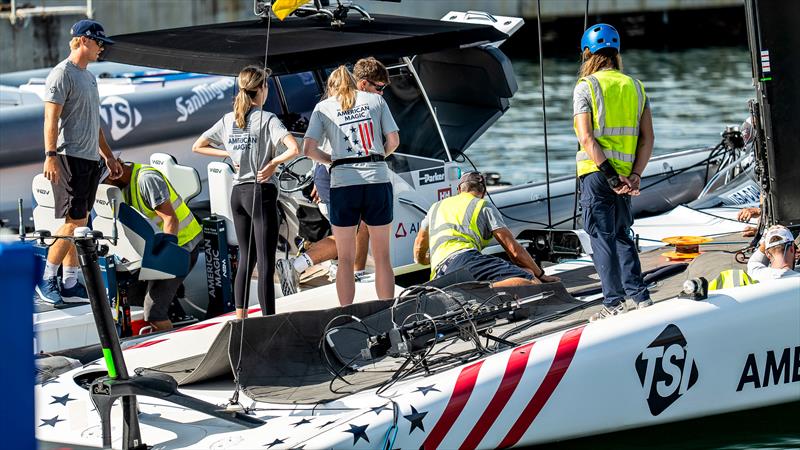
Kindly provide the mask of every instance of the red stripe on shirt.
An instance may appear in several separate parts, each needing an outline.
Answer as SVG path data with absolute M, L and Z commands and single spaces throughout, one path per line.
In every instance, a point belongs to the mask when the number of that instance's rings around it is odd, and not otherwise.
M 369 153 L 367 142 L 366 134 L 364 131 L 364 124 L 359 124 L 358 129 L 359 129 L 359 133 L 361 137 L 362 143 L 362 147 L 365 151 L 365 154 L 368 155 Z

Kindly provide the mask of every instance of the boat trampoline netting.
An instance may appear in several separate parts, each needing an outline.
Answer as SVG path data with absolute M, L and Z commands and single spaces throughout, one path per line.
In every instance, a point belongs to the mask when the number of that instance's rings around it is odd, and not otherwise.
M 289 18 L 283 22 L 273 21 L 270 26 L 268 65 L 276 75 L 303 71 L 353 62 L 362 57 L 373 56 L 379 59 L 395 58 L 507 39 L 507 35 L 490 26 L 447 22 L 435 20 L 381 15 L 374 15 L 375 21 L 367 22 L 351 15 L 342 27 L 331 27 L 329 21 L 312 18 Z M 160 30 L 113 36 L 115 44 L 107 46 L 101 58 L 108 61 L 183 71 L 235 76 L 244 67 L 251 64 L 263 66 L 268 25 L 262 19 Z
M 239 362 L 239 350 L 241 342 L 240 382 L 246 395 L 263 402 L 304 404 L 330 401 L 389 381 L 406 358 L 385 356 L 369 360 L 362 359 L 361 349 L 366 347 L 367 333 L 376 334 L 392 329 L 392 318 L 400 325 L 416 313 L 434 317 L 451 312 L 458 312 L 471 302 L 491 307 L 506 304 L 512 299 L 521 300 L 546 292 L 548 296 L 523 305 L 520 311 L 530 322 L 580 307 L 583 303 L 575 299 L 558 283 L 492 290 L 483 283 L 467 282 L 447 290 L 447 294 L 435 291 L 427 291 L 401 303 L 392 311 L 392 301 L 375 301 L 324 310 L 295 312 L 228 322 L 218 335 L 206 354 L 158 366 L 151 369 L 170 373 L 181 386 L 225 377 L 232 380 L 235 368 Z M 436 356 L 438 347 L 450 346 L 446 350 L 457 356 L 447 367 L 480 357 L 471 343 L 455 337 L 436 344 L 432 353 Z M 338 331 L 329 334 L 324 352 L 320 348 L 320 341 L 329 325 Z M 351 315 L 361 318 L 362 323 L 348 319 Z M 341 371 L 341 379 L 332 374 Z M 343 317 L 331 323 L 338 315 Z

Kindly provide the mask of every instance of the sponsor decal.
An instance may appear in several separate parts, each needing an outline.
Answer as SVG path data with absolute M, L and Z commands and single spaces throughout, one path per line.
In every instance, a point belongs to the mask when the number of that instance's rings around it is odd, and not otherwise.
M 95 202 L 100 205 L 104 206 L 108 206 L 109 202 L 106 200 L 99 199 L 95 199 Z
M 141 123 L 142 117 L 139 111 L 128 102 L 125 98 L 117 96 L 110 96 L 104 98 L 100 104 L 100 114 L 101 118 L 109 128 L 112 140 L 117 141 L 128 134 Z
M 176 122 L 184 122 L 193 114 L 214 100 L 221 100 L 225 98 L 225 91 L 233 87 L 234 83 L 233 78 L 224 78 L 212 83 L 205 83 L 192 87 L 193 94 L 186 98 L 181 96 L 176 99 L 176 109 L 179 114 Z
M 206 261 L 207 285 L 209 297 L 213 299 L 217 298 L 218 289 L 222 289 L 223 281 L 223 277 L 228 276 L 227 259 L 221 257 L 219 249 L 214 248 L 210 239 L 204 239 L 204 249 L 206 256 Z M 211 230 L 216 233 L 218 230 Z M 221 231 L 224 232 L 224 227 Z
M 758 203 L 760 198 L 760 191 L 758 187 L 753 184 L 749 184 L 730 194 L 722 196 L 724 204 L 727 206 L 734 206 L 752 203 Z
M 38 193 L 46 196 L 50 194 L 50 191 L 45 189 L 40 188 L 36 188 L 36 192 Z
M 421 186 L 445 181 L 445 171 L 443 167 L 430 169 L 419 171 L 419 185 Z
M 408 231 L 406 231 L 406 226 L 403 222 L 399 222 L 395 235 L 396 238 L 401 238 L 405 237 L 410 234 L 415 234 L 418 232 L 420 225 L 419 223 L 412 223 L 408 224 Z
M 757 389 L 784 384 L 800 382 L 800 346 L 783 348 L 779 354 L 772 350 L 757 356 L 751 352 L 747 357 L 738 384 L 736 391 L 741 391 L 746 387 Z
M 439 201 L 452 196 L 452 189 L 449 187 L 437 190 L 437 200 Z
M 678 327 L 671 323 L 661 333 L 637 358 L 635 362 L 635 368 L 647 396 L 647 403 L 653 416 L 659 415 L 690 389 L 697 381 L 699 375 L 697 366 L 687 349 L 687 341 Z

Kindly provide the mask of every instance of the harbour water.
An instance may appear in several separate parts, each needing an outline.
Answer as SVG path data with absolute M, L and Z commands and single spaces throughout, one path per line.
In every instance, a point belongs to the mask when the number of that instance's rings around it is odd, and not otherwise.
M 642 80 L 651 101 L 656 139 L 654 153 L 658 155 L 689 148 L 698 148 L 717 145 L 725 125 L 740 125 L 748 115 L 747 101 L 754 97 L 749 50 L 737 47 L 722 47 L 665 52 L 646 50 L 624 51 L 625 72 Z M 722 450 L 755 449 L 800 449 L 800 427 L 797 422 L 800 412 L 800 402 L 764 409 L 691 420 L 667 425 L 590 437 L 544 446 L 548 448 L 577 450 L 600 449 L 715 449 Z M 500 172 L 503 180 L 516 184 L 545 180 L 545 156 L 538 60 L 516 58 L 513 62 L 519 89 L 508 112 L 471 147 L 467 154 L 480 170 Z M 547 137 L 551 175 L 557 176 L 573 174 L 576 140 L 572 125 L 572 89 L 575 83 L 578 66 L 577 60 L 564 58 L 546 58 L 544 62 L 546 95 Z
M 697 148 L 717 145 L 726 124 L 740 125 L 748 115 L 747 100 L 754 97 L 748 48 L 720 47 L 667 52 L 633 49 L 623 52 L 624 72 L 642 80 L 651 103 L 656 139 L 654 153 L 658 155 L 688 148 Z M 543 181 L 545 177 L 545 156 L 538 58 L 532 59 L 514 59 L 513 64 L 519 88 L 511 103 L 511 108 L 466 153 L 480 170 L 500 172 L 503 180 L 516 184 L 532 181 Z M 544 63 L 548 145 L 551 176 L 573 174 L 575 169 L 574 159 L 577 143 L 572 126 L 572 93 L 579 65 L 576 58 L 545 58 Z

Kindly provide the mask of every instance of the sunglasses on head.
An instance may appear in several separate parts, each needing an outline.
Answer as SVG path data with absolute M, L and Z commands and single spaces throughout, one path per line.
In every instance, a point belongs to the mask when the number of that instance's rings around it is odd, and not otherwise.
M 382 92 L 387 88 L 388 84 L 378 84 L 372 81 L 367 79 L 366 81 L 375 88 L 378 92 Z

